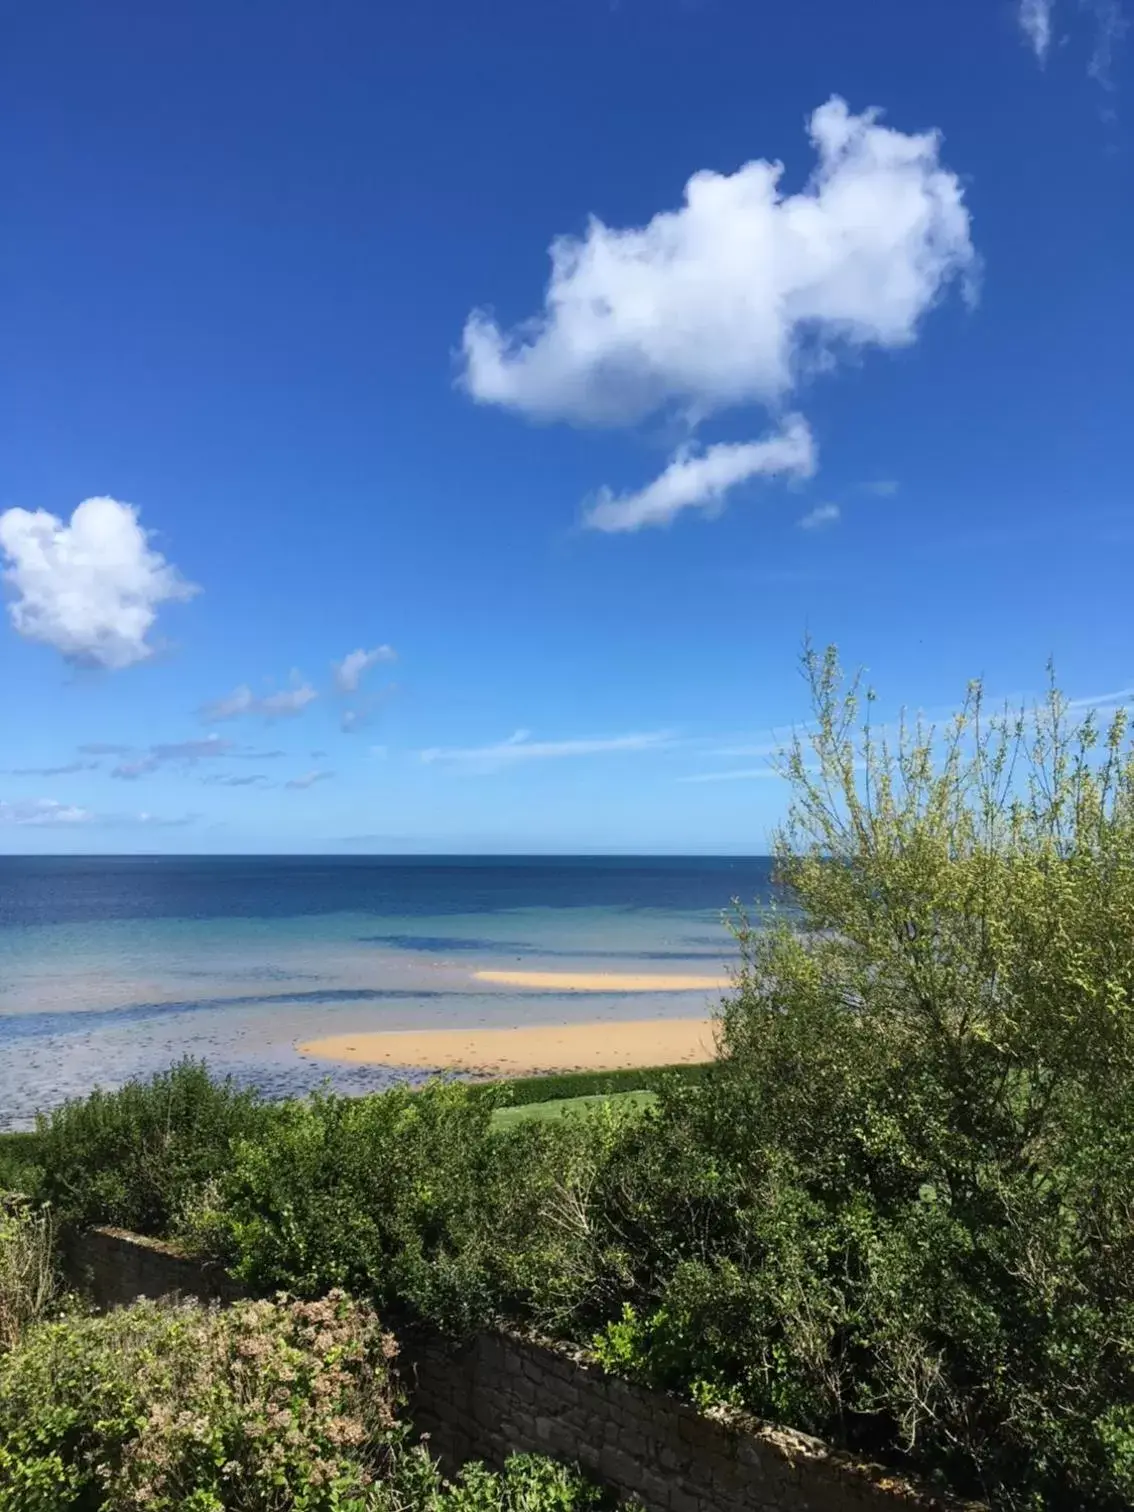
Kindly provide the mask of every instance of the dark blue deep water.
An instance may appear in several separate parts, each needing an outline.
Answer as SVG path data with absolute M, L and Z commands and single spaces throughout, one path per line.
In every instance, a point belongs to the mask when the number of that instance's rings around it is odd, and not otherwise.
M 0 926 L 152 919 L 279 918 L 341 913 L 427 917 L 517 909 L 590 907 L 700 911 L 727 908 L 735 896 L 749 903 L 769 896 L 771 863 L 768 858 L 500 857 L 425 857 L 383 858 L 305 857 L 0 857 Z

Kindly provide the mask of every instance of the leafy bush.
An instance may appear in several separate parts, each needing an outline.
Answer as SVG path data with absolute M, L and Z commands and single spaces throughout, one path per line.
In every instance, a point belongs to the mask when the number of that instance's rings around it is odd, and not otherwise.
M 417 1092 L 399 1090 L 361 1100 L 330 1095 L 277 1106 L 258 1136 L 237 1143 L 228 1169 L 213 1189 L 213 1204 L 181 1237 L 201 1239 L 254 1290 L 287 1289 L 301 1295 L 317 1295 L 333 1284 L 373 1298 L 383 1310 L 413 1313 L 461 1334 L 500 1316 L 532 1312 L 542 1283 L 554 1288 L 573 1272 L 570 1221 L 557 1225 L 553 1206 L 622 1123 L 618 1111 L 603 1107 L 587 1118 L 497 1132 L 493 1126 L 491 1100 L 474 1096 L 462 1084 L 436 1084 Z
M 0 1192 L 31 1194 L 38 1189 L 41 1174 L 37 1158 L 38 1145 L 37 1136 L 32 1132 L 0 1132 Z
M 55 1304 L 61 1293 L 55 1260 L 55 1237 L 54 1224 L 49 1210 L 34 1207 L 24 1202 L 10 1199 L 0 1203 L 0 1352 L 14 1348 L 29 1324 L 45 1316 Z
M 86 1098 L 71 1100 L 38 1121 L 37 1160 L 42 1172 L 38 1192 L 51 1203 L 62 1222 L 83 1225 L 107 1223 L 151 1234 L 165 1234 L 192 1191 L 225 1167 L 235 1138 L 251 1134 L 261 1124 L 264 1106 L 253 1092 L 237 1088 L 231 1081 L 213 1082 L 204 1064 L 187 1059 L 147 1081 L 133 1080 L 114 1092 L 97 1091 Z
M 1057 692 L 1038 711 L 989 720 L 978 690 L 945 736 L 914 726 L 883 742 L 869 729 L 868 702 L 827 657 L 807 659 L 816 704 L 812 736 L 786 757 L 796 802 L 777 857 L 803 926 L 740 932 L 746 971 L 723 1016 L 724 1057 L 701 1098 L 685 1102 L 681 1137 L 724 1181 L 699 1223 L 714 1236 L 707 1247 L 667 1224 L 653 1232 L 669 1269 L 639 1267 L 628 1295 L 635 1309 L 604 1332 L 601 1346 L 632 1370 L 665 1384 L 737 1393 L 749 1406 L 915 1465 L 1002 1506 L 1129 1506 L 1131 1493 L 1128 1402 L 1134 1399 L 1134 768 L 1122 716 L 1101 736 L 1090 719 L 1075 728 Z
M 388 1480 L 375 1488 L 368 1512 L 464 1512 L 584 1512 L 614 1503 L 575 1469 L 536 1455 L 514 1455 L 507 1460 L 502 1472 L 494 1472 L 475 1462 L 462 1468 L 454 1481 L 443 1480 L 435 1464 L 420 1447 L 399 1458 Z

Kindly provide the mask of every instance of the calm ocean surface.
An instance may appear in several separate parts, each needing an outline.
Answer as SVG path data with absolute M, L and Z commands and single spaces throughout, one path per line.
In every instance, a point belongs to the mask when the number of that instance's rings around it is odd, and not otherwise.
M 704 991 L 658 994 L 572 993 L 489 988 L 471 975 L 484 968 L 711 974 L 735 962 L 735 950 L 722 920 L 736 897 L 753 913 L 771 899 L 768 858 L 136 858 L 0 858 L 0 1127 L 20 1127 L 62 1098 L 159 1069 L 185 1053 L 203 1057 L 217 1070 L 281 1095 L 329 1082 L 347 1091 L 386 1085 L 393 1072 L 306 1060 L 295 1043 L 321 1034 L 370 1030 L 690 1016 L 712 1004 Z

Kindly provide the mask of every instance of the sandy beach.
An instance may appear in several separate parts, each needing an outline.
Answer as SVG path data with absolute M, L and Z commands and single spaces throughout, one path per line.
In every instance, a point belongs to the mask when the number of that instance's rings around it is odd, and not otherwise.
M 503 1076 L 520 1076 L 572 1070 L 602 1070 L 706 1061 L 714 1055 L 714 1025 L 708 1018 L 691 1018 L 532 1026 L 498 1029 L 398 1031 L 336 1035 L 299 1045 L 301 1055 L 353 1063 L 439 1070 L 459 1070 Z
M 661 974 L 583 971 L 569 972 L 485 969 L 473 972 L 473 980 L 505 986 L 562 991 L 598 992 L 671 992 L 701 990 L 723 990 L 731 985 L 729 977 L 720 975 Z

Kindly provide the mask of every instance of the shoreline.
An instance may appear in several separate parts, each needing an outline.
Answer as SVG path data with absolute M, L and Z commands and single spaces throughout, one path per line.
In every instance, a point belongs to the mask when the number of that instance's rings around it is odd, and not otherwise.
M 513 969 L 478 969 L 472 973 L 474 980 L 504 986 L 556 991 L 601 992 L 668 992 L 724 990 L 733 985 L 730 978 L 720 974 L 691 975 L 675 973 L 517 970 Z
M 611 1021 L 576 1024 L 534 1025 L 505 1028 L 390 1031 L 332 1035 L 297 1045 L 300 1055 L 354 1064 L 377 1065 L 428 1071 L 460 1071 L 508 1078 L 574 1071 L 607 1071 L 709 1061 L 716 1053 L 713 1019 L 703 1018 Z

